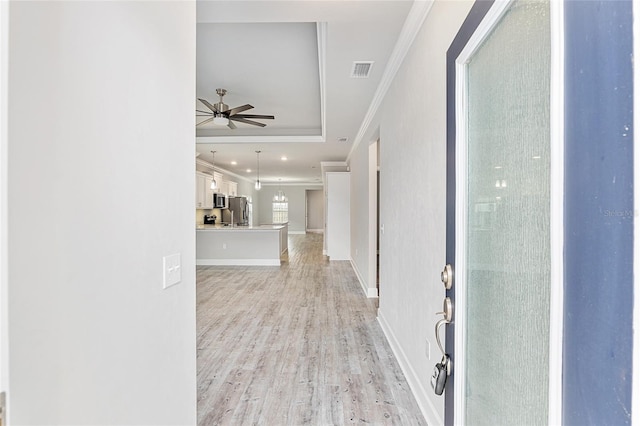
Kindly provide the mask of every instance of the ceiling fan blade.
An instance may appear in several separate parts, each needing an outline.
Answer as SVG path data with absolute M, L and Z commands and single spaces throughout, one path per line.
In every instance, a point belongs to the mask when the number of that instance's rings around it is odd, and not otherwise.
M 204 99 L 198 98 L 198 100 L 204 104 L 213 112 L 218 112 L 217 106 L 213 105 L 206 100 Z
M 236 129 L 237 127 L 230 119 L 227 125 L 230 129 Z
M 202 122 L 196 124 L 196 126 L 198 126 L 204 124 L 205 124 L 212 121 L 214 118 L 212 117 L 207 119 L 202 121 Z
M 246 114 L 236 114 L 235 117 L 245 118 L 262 119 L 273 119 L 276 118 L 272 115 L 264 115 Z
M 213 115 L 213 112 L 205 111 L 200 110 L 196 109 L 196 112 L 203 113 L 201 114 Z
M 233 108 L 227 111 L 228 115 L 231 116 L 243 111 L 254 108 L 252 105 L 246 104 L 245 105 Z
M 229 120 L 233 120 L 239 122 L 247 124 L 254 125 L 262 127 L 264 127 L 267 125 L 265 124 L 254 121 L 245 119 L 240 117 L 235 116 L 231 116 L 230 115 Z

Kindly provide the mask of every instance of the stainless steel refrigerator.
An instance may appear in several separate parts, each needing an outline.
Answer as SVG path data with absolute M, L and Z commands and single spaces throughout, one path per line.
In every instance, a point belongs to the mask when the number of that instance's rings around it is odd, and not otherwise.
M 228 197 L 228 208 L 223 210 L 222 211 L 222 221 L 225 223 L 232 223 L 232 211 L 233 213 L 233 223 L 236 225 L 249 225 L 249 214 L 248 205 L 246 197 Z

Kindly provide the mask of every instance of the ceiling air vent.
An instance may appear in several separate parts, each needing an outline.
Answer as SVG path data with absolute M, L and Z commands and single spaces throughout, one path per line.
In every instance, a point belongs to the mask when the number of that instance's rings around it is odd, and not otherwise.
M 348 138 L 346 137 L 340 137 L 336 140 L 339 142 L 343 143 L 348 141 Z
M 351 73 L 351 78 L 368 78 L 374 61 L 355 61 L 352 68 Z

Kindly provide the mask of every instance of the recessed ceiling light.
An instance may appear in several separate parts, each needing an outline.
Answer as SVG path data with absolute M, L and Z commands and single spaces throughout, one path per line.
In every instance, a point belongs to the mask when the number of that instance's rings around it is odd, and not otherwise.
M 287 161 L 288 158 L 286 156 L 282 156 L 281 159 L 283 161 Z
M 251 169 L 247 169 L 246 171 L 247 173 L 251 173 L 253 171 Z
M 494 169 L 502 169 L 502 166 L 495 166 Z
M 235 161 L 231 161 L 231 163 L 229 164 L 233 165 L 237 165 L 237 162 Z
M 538 155 L 539 156 L 534 156 L 531 158 L 535 159 L 539 159 L 542 157 Z

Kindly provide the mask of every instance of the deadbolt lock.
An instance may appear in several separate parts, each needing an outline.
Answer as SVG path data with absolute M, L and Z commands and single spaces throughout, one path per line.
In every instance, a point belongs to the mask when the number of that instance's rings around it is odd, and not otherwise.
M 450 290 L 452 288 L 453 282 L 453 272 L 452 268 L 450 264 L 447 264 L 444 269 L 441 273 L 441 280 L 444 285 L 446 290 Z

